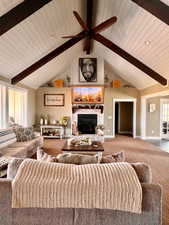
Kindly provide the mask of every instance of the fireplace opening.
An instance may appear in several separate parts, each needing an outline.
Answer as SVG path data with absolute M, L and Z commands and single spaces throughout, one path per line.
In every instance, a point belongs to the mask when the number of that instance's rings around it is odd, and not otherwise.
M 97 114 L 78 114 L 78 130 L 80 134 L 95 134 L 95 129 L 97 125 Z

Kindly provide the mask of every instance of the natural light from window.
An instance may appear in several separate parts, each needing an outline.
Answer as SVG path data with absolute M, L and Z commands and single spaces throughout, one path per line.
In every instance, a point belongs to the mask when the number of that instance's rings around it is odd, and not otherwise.
M 6 128 L 7 114 L 6 100 L 7 92 L 6 86 L 0 84 L 0 129 L 5 128 Z
M 15 118 L 14 119 L 15 123 L 19 125 L 25 126 L 26 124 L 26 92 L 10 88 L 8 90 L 8 95 L 9 113 L 9 117 Z

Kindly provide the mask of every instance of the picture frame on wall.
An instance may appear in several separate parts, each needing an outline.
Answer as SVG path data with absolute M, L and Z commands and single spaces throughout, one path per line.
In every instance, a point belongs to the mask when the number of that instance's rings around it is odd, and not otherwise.
M 44 94 L 44 106 L 53 106 L 55 107 L 60 106 L 64 106 L 65 102 L 65 95 L 63 94 Z
M 79 82 L 85 83 L 86 82 L 97 82 L 97 59 L 95 58 L 79 58 Z
M 104 87 L 100 86 L 92 86 L 88 87 L 84 86 L 76 86 L 72 88 L 72 104 L 103 104 L 104 102 Z

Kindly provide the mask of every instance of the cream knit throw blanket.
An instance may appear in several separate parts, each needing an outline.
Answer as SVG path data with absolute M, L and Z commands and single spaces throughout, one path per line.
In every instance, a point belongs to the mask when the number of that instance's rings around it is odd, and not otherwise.
M 141 213 L 142 193 L 142 189 L 135 171 L 130 164 L 126 163 L 95 164 L 77 165 L 42 162 L 30 159 L 26 159 L 22 163 L 14 180 L 12 186 L 12 208 L 26 208 L 30 207 L 49 208 L 54 208 L 58 207 L 65 208 L 95 208 L 119 210 L 137 213 Z

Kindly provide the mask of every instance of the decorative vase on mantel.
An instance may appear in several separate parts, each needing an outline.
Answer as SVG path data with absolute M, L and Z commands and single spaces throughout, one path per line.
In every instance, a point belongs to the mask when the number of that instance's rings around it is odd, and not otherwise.
M 44 124 L 47 125 L 48 125 L 48 116 L 46 115 L 44 119 Z
M 44 121 L 42 117 L 40 120 L 40 125 L 43 125 L 44 123 Z
M 46 125 L 48 125 L 48 119 L 45 118 L 44 123 Z

